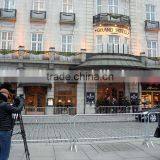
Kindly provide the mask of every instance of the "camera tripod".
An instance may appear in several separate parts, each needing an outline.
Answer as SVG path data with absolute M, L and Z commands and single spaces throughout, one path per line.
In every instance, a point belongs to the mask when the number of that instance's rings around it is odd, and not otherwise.
M 13 122 L 12 137 L 14 135 L 21 134 L 23 140 L 25 152 L 26 158 L 26 160 L 30 160 L 30 155 L 27 142 L 26 137 L 26 135 L 23 122 L 22 116 L 19 112 L 19 114 L 15 114 L 13 121 Z M 18 133 L 13 134 L 13 130 L 17 120 L 18 121 L 19 121 L 20 128 L 20 132 L 16 132 Z

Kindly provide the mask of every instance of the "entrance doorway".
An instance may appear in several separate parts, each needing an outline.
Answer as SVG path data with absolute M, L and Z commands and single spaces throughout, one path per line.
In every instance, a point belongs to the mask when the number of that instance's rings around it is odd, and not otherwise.
M 76 98 L 77 94 L 77 91 L 76 86 L 78 85 L 69 83 L 68 84 L 66 83 L 55 83 L 55 93 L 54 98 L 55 96 L 54 114 L 68 114 L 72 115 L 76 114 L 77 96 Z
M 39 115 L 45 114 L 46 97 L 47 89 L 46 87 L 38 87 L 35 86 L 31 87 L 25 87 L 25 107 L 26 105 L 25 110 L 26 114 L 33 114 L 37 115 L 41 114 Z
M 111 100 L 114 98 L 117 102 L 117 103 L 121 103 L 121 101 L 124 97 L 124 95 L 125 87 L 123 83 L 99 83 L 97 86 L 97 99 L 104 99 L 104 100 L 108 98 Z

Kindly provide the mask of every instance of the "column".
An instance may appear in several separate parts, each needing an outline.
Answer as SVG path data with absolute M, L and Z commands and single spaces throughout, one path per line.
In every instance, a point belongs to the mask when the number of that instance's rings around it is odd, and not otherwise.
M 95 106 L 96 108 L 95 104 L 95 100 L 94 98 L 94 103 L 89 103 L 91 102 L 87 103 L 87 97 L 90 99 L 89 97 L 92 96 L 92 97 L 96 97 L 96 92 L 97 88 L 96 90 L 96 84 L 94 83 L 86 83 L 86 91 L 85 95 L 86 103 L 85 113 L 88 114 L 94 114 L 95 112 Z
M 17 96 L 22 95 L 24 95 L 24 88 L 22 87 L 17 87 Z
M 134 112 L 137 112 L 139 109 L 138 100 L 139 102 L 139 82 L 137 81 L 133 82 L 131 82 L 130 85 L 130 99 L 132 103 L 132 109 L 133 107 L 132 111 Z
M 77 114 L 83 114 L 84 112 L 84 108 L 85 110 L 84 105 L 84 83 L 83 82 L 79 82 L 77 85 Z
M 54 102 L 54 83 L 52 83 L 50 88 L 49 86 L 47 89 L 47 95 L 46 99 L 47 105 L 46 106 L 46 110 L 45 114 L 48 115 L 53 115 L 54 103 L 51 102 Z M 48 100 L 50 99 L 50 104 Z
M 130 84 L 129 83 L 125 83 L 125 97 L 129 98 L 130 96 Z

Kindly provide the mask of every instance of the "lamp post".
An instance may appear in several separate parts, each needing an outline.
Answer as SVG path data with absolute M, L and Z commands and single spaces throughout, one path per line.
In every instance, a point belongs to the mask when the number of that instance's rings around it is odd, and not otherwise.
M 24 46 L 20 46 L 18 47 L 19 59 L 22 60 L 23 59 L 24 51 L 25 46 L 24 48 Z
M 55 52 L 55 47 L 51 47 L 49 48 L 50 56 L 50 61 L 53 61 L 55 57 L 54 58 Z
M 81 51 L 82 57 L 81 61 L 83 62 L 86 61 L 86 49 L 83 49 L 82 47 Z

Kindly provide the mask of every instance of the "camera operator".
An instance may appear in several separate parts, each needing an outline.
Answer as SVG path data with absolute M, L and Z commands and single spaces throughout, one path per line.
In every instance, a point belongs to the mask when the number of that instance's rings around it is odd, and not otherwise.
M 4 88 L 3 88 L 1 89 L 0 90 L 0 160 L 8 160 L 10 151 L 11 140 L 13 125 L 12 113 L 20 113 L 22 111 L 24 104 L 24 99 L 21 97 L 16 98 L 16 101 L 18 101 L 18 104 L 17 102 L 12 105 L 8 103 L 7 102 L 8 99 L 10 94 L 8 90 Z

